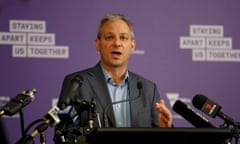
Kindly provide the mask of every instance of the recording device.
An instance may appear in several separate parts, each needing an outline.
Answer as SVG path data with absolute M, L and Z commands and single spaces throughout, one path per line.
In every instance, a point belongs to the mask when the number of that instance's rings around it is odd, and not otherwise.
M 109 109 L 112 105 L 120 103 L 127 102 L 138 99 L 141 95 L 142 91 L 142 86 L 143 88 L 142 83 L 143 82 L 139 81 L 137 83 L 137 87 L 139 91 L 139 95 L 136 97 L 134 97 L 130 99 L 126 99 L 118 101 L 113 102 L 106 106 L 104 110 L 103 116 L 104 120 L 104 124 L 107 129 L 109 127 L 108 116 L 107 118 L 107 113 Z
M 34 100 L 34 94 L 35 94 L 37 90 L 35 89 L 31 89 L 33 90 L 27 90 L 22 92 L 18 94 L 13 98 L 4 106 L 1 108 L 0 112 L 0 116 L 3 115 L 11 116 L 15 114 L 21 110 L 21 109 L 27 105 L 32 101 Z
M 173 108 L 173 110 L 179 114 L 193 125 L 196 127 L 206 127 L 211 128 L 216 127 L 210 123 L 207 119 L 195 111 L 188 105 L 185 104 L 179 100 L 178 100 L 174 103 Z
M 238 126 L 238 123 L 233 120 L 232 118 L 222 112 L 221 111 L 221 106 L 216 103 L 210 99 L 205 96 L 201 94 L 196 94 L 198 95 L 195 95 L 192 101 L 192 103 L 195 107 L 213 118 L 216 118 L 214 117 L 218 116 L 224 120 L 227 124 L 227 125 L 231 124 L 235 126 Z
M 68 105 L 70 105 L 73 99 L 76 95 L 76 92 L 79 87 L 81 87 L 81 86 L 83 82 L 83 78 L 79 75 L 75 76 L 71 81 L 71 85 L 69 91 L 65 96 L 61 102 L 59 105 L 58 103 L 58 105 L 61 110 L 65 109 Z

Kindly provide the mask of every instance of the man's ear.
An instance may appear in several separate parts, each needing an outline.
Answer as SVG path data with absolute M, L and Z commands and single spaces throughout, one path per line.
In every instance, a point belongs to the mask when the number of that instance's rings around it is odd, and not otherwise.
M 136 41 L 134 40 L 133 39 L 131 43 L 132 47 L 132 52 L 134 52 L 136 47 Z
M 96 39 L 95 42 L 95 46 L 97 51 L 99 52 L 99 39 Z

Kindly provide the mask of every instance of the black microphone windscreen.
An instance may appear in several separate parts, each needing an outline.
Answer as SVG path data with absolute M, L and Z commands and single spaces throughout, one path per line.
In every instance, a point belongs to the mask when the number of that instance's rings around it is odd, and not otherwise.
M 203 95 L 199 94 L 198 94 L 193 98 L 192 103 L 195 107 L 203 112 L 208 115 L 214 118 L 218 115 L 221 109 L 221 106 L 216 103 L 210 99 Z
M 61 100 L 58 104 L 58 107 L 62 110 L 64 109 L 72 103 L 74 98 L 75 98 L 77 89 L 82 86 L 83 81 L 83 77 L 82 79 L 81 75 L 76 75 L 72 80 L 71 78 L 71 82 L 67 93 L 64 95 L 63 96 Z
M 192 103 L 196 108 L 200 110 L 204 105 L 208 98 L 206 96 L 199 94 L 197 94 L 197 96 L 196 94 L 192 100 Z
M 79 84 L 81 86 L 83 82 L 83 78 L 79 75 L 75 76 L 72 80 L 72 83 L 75 82 Z
M 177 100 L 173 106 L 173 110 L 179 114 L 193 125 L 196 127 L 215 127 L 215 126 L 208 122 L 208 120 L 204 117 L 198 113 L 194 111 L 191 107 L 185 104 L 179 100 Z
M 142 82 L 140 81 L 138 81 L 137 86 L 138 89 L 142 89 L 143 85 L 142 87 Z

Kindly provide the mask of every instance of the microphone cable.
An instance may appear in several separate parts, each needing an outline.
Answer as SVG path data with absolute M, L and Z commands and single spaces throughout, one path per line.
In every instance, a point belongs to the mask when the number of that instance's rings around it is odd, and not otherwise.
M 137 87 L 139 91 L 139 95 L 136 97 L 131 98 L 118 101 L 113 102 L 107 105 L 104 109 L 103 117 L 104 119 L 104 124 L 106 128 L 109 128 L 108 118 L 107 115 L 107 111 L 109 110 L 110 106 L 114 105 L 115 104 L 126 102 L 132 101 L 137 99 L 141 96 L 142 92 L 142 83 L 143 82 L 139 81 L 138 80 Z

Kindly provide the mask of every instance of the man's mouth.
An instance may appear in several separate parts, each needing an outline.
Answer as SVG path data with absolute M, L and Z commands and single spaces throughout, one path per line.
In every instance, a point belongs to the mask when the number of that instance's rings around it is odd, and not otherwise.
M 114 51 L 113 53 L 112 51 L 112 54 L 117 55 L 121 55 L 121 52 Z

